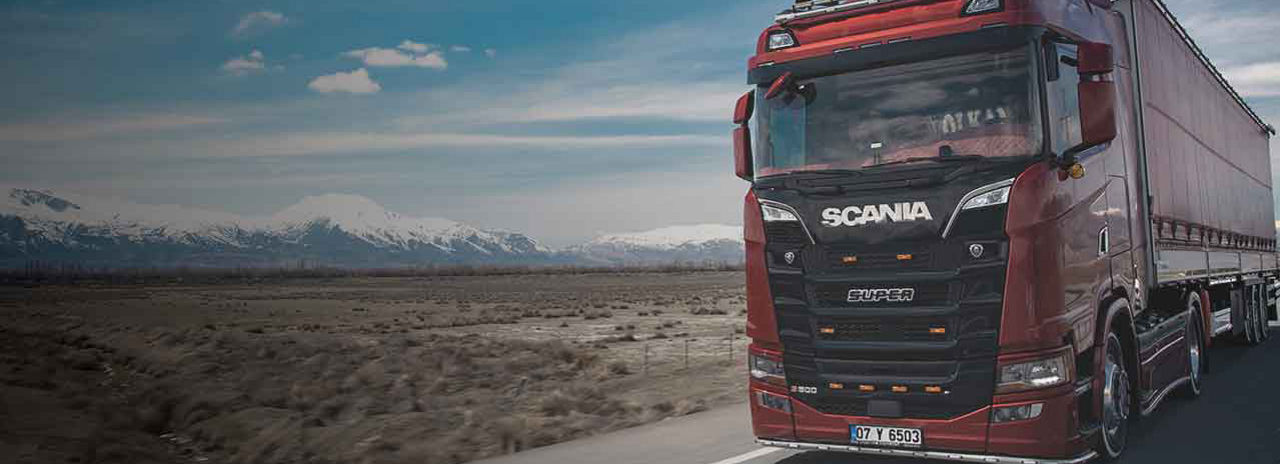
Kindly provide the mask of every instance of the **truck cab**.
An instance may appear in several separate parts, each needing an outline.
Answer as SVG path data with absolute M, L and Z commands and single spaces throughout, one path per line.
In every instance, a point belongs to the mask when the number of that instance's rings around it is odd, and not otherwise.
M 737 175 L 753 184 L 744 201 L 747 274 L 750 391 L 754 434 L 763 445 L 982 462 L 1079 462 L 1122 453 L 1128 418 L 1192 370 L 1190 354 L 1151 367 L 1137 360 L 1140 337 L 1134 323 L 1151 305 L 1156 277 L 1149 206 L 1148 189 L 1129 25 L 1110 0 L 853 0 L 797 2 L 760 35 L 747 75 L 754 88 L 736 106 L 734 140 Z M 1163 321 L 1186 337 L 1191 311 L 1181 306 Z M 1124 332 L 1121 354 L 1108 355 L 1108 335 Z M 1184 340 L 1174 351 L 1189 353 L 1194 345 Z M 1196 321 L 1212 318 L 1205 309 Z

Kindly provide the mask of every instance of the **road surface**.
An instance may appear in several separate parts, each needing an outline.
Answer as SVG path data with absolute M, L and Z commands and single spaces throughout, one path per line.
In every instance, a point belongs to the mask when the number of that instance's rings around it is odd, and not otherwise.
M 1163 403 L 1154 415 L 1144 419 L 1133 429 L 1129 448 L 1121 462 L 1128 464 L 1203 463 L 1280 463 L 1280 398 L 1275 394 L 1280 388 L 1280 337 L 1259 347 L 1249 348 L 1226 342 L 1218 342 L 1208 353 L 1210 371 L 1206 377 L 1206 392 L 1200 399 L 1192 400 L 1174 397 Z M 546 447 L 480 462 L 486 464 L 842 464 L 850 463 L 899 464 L 924 462 L 831 453 L 810 452 L 804 453 L 756 446 L 750 436 L 748 407 L 744 404 L 669 420 L 609 434 Z

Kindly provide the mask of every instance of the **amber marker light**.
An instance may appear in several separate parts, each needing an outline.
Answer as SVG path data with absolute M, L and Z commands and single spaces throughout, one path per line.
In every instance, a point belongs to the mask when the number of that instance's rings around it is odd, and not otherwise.
M 911 254 L 901 254 L 897 255 L 897 260 L 902 261 L 909 261 L 914 259 L 914 256 Z
M 835 329 L 831 327 L 823 327 L 818 330 L 822 334 L 833 334 L 835 333 Z
M 907 393 L 908 391 L 908 387 L 903 385 L 895 385 L 891 387 L 891 391 L 894 393 Z
M 858 262 L 858 258 L 855 256 L 844 256 L 846 257 L 842 257 L 841 262 L 848 265 L 855 264 Z
M 833 390 L 841 390 L 845 389 L 845 385 L 842 383 L 836 383 L 832 382 L 834 383 L 829 383 L 829 388 Z
M 943 392 L 942 388 L 939 386 L 925 386 L 924 389 L 926 393 L 935 394 L 939 394 Z
M 934 327 L 929 329 L 929 333 L 935 335 L 944 335 L 947 333 L 947 329 L 944 327 Z
M 865 384 L 861 384 L 863 385 L 859 385 L 859 391 L 861 392 L 868 393 L 875 392 L 877 388 L 873 385 Z

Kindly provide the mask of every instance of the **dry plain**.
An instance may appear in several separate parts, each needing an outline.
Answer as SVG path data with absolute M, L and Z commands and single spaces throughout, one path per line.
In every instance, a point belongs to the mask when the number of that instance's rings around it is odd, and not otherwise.
M 314 463 L 459 463 L 652 422 L 744 400 L 745 359 L 743 274 L 711 271 L 514 275 L 510 276 L 250 279 L 204 283 L 152 279 L 144 283 L 0 286 L 0 455 L 31 463 L 149 462 Z

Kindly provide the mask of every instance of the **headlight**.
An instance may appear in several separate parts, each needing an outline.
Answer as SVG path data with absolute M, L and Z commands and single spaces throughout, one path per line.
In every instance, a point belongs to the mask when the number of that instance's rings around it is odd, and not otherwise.
M 771 384 L 784 387 L 787 385 L 785 375 L 784 367 L 782 361 L 773 359 L 762 355 L 753 353 L 750 357 L 749 362 L 749 371 L 752 378 L 758 380 Z
M 1008 364 L 1000 366 L 996 393 L 1003 394 L 1045 388 L 1064 384 L 1071 381 L 1069 368 L 1071 356 L 1069 351 L 1052 357 L 1037 360 Z
M 792 409 L 789 397 L 777 395 L 768 392 L 758 391 L 757 394 L 757 398 L 760 406 L 781 411 L 788 413 L 792 413 Z
M 788 210 L 763 204 L 761 206 L 763 220 L 766 222 L 798 222 L 799 220 L 795 214 Z
M 1022 405 L 1001 407 L 994 408 L 991 413 L 991 421 L 994 423 L 1001 423 L 1033 419 L 1040 416 L 1043 410 L 1044 403 L 1035 403 Z
M 1011 186 L 1007 186 L 984 193 L 974 197 L 967 201 L 961 209 L 966 210 L 975 209 L 1004 204 L 1008 202 Z
M 768 37 L 768 42 L 767 47 L 768 51 L 773 51 L 793 47 L 797 45 L 796 39 L 790 31 L 773 31 Z
M 970 0 L 965 7 L 963 11 L 963 15 L 971 15 L 994 12 L 1001 11 L 1003 8 L 1003 0 Z

